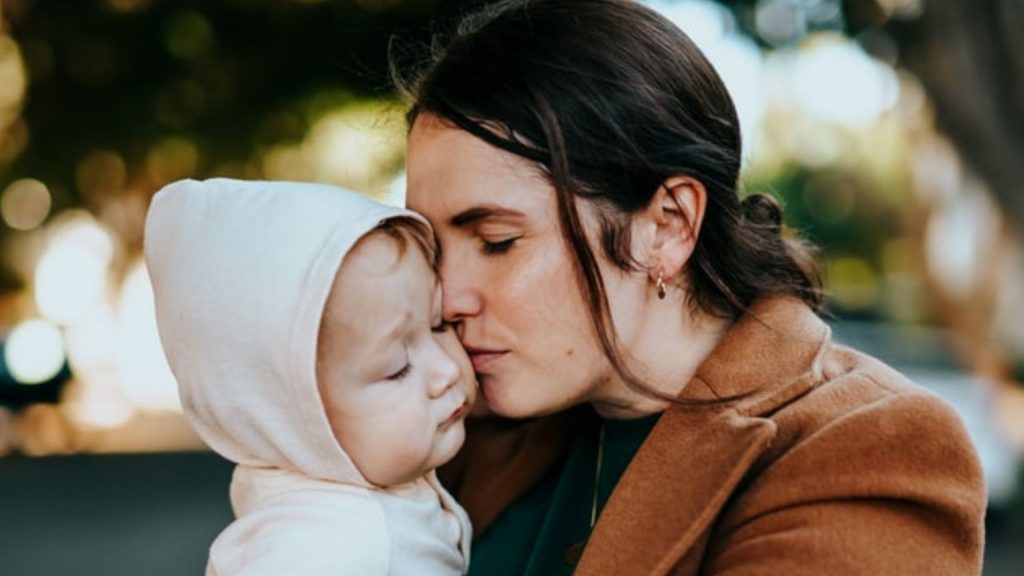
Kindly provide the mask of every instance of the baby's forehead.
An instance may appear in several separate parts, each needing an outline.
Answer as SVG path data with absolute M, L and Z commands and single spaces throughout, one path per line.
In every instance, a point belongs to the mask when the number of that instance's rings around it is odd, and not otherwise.
M 398 334 L 432 324 L 441 311 L 441 296 L 440 279 L 420 249 L 411 245 L 405 246 L 384 234 L 376 234 L 366 238 L 346 256 L 340 267 L 324 307 L 318 345 L 318 356 L 325 353 L 350 359 L 355 350 L 362 350 L 370 343 L 390 342 Z
M 361 323 L 382 315 L 391 315 L 395 309 L 408 306 L 429 316 L 435 315 L 441 297 L 439 277 L 424 253 L 414 243 L 406 243 L 387 234 L 376 232 L 362 238 L 341 263 L 326 303 L 323 318 L 334 329 L 360 331 Z
M 379 230 L 375 230 L 362 237 L 343 259 L 339 268 L 339 276 L 344 270 L 347 275 L 350 271 L 372 277 L 386 276 L 398 273 L 409 273 L 431 279 L 432 286 L 437 277 L 437 273 L 429 257 L 420 246 L 399 235 Z

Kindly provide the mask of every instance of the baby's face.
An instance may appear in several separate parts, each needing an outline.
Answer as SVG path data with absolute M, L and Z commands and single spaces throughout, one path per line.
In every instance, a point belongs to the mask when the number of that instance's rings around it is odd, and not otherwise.
M 360 241 L 349 253 L 336 278 L 324 314 L 319 341 L 317 374 L 326 412 L 338 442 L 369 482 L 386 487 L 411 481 L 451 459 L 464 442 L 464 419 L 475 398 L 476 386 L 469 361 L 453 330 L 441 322 L 441 287 L 419 248 L 410 244 L 400 257 L 397 241 L 381 233 L 373 233 Z

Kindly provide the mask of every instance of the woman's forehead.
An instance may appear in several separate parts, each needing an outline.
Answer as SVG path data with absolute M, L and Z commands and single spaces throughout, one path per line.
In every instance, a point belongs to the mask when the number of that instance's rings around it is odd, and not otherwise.
M 467 170 L 506 171 L 528 173 L 533 163 L 508 152 L 495 147 L 466 131 L 439 120 L 432 120 L 430 115 L 416 121 L 410 134 L 408 142 L 408 162 L 410 172 L 430 172 L 437 176 L 438 172 L 451 171 L 464 174 Z
M 412 209 L 425 214 L 437 225 L 435 218 L 442 217 L 449 223 L 459 225 L 481 220 L 483 216 L 490 217 L 513 218 L 554 207 L 554 191 L 550 183 L 540 175 L 534 163 L 493 147 L 465 131 L 444 127 L 439 128 L 429 127 L 419 132 L 415 126 L 409 141 L 407 205 Z

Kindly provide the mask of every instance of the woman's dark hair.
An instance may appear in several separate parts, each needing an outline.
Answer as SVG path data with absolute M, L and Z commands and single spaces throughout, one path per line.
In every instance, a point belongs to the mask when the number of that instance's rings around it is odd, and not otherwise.
M 740 201 L 738 188 L 742 146 L 736 112 L 724 84 L 701 52 L 681 30 L 657 12 L 631 0 L 514 0 L 492 4 L 464 19 L 453 38 L 408 82 L 395 67 L 396 80 L 413 101 L 408 117 L 410 125 L 425 113 L 464 130 L 501 149 L 536 162 L 551 181 L 556 191 L 561 230 L 575 258 L 577 275 L 604 353 L 631 387 L 652 394 L 625 366 L 611 320 L 604 285 L 574 200 L 585 199 L 598 208 L 601 246 L 608 258 L 623 269 L 641 268 L 629 255 L 631 216 L 647 206 L 660 186 L 672 176 L 685 175 L 705 185 L 707 204 L 696 246 L 683 274 L 690 306 L 722 318 L 737 319 L 756 299 L 769 294 L 792 295 L 819 309 L 823 301 L 819 274 L 806 246 L 782 236 L 782 211 L 773 197 L 757 194 Z

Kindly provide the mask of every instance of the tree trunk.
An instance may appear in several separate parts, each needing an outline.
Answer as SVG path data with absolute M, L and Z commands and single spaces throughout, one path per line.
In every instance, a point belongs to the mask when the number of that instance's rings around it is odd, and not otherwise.
M 895 22 L 889 27 L 900 47 L 900 63 L 920 79 L 933 101 L 939 128 L 949 136 L 967 163 L 985 182 L 1004 212 L 1005 217 L 1018 232 L 1024 232 L 1024 0 L 984 0 L 977 2 L 958 0 L 924 0 L 924 10 L 920 17 L 911 21 Z

